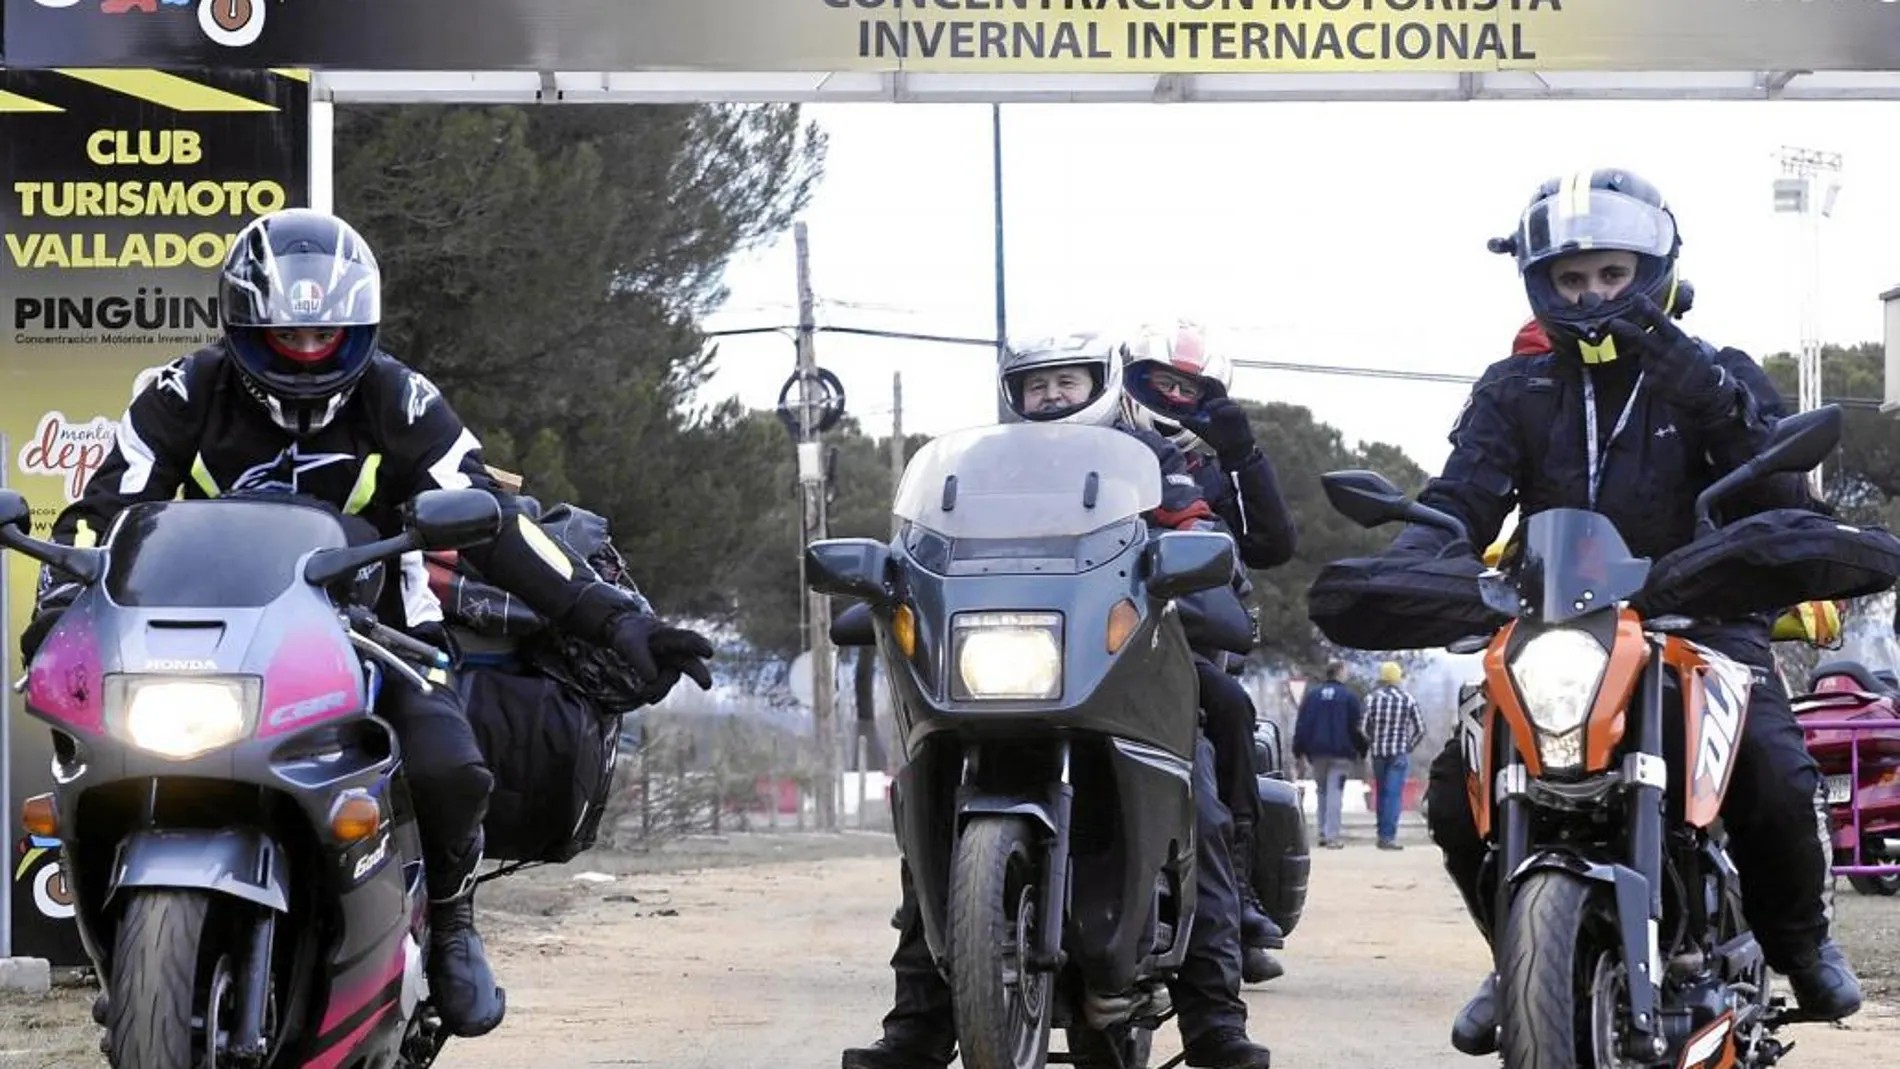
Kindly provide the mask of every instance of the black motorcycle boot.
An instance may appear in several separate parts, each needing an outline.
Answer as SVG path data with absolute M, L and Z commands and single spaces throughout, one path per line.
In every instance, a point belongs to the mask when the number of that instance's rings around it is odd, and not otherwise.
M 1242 946 L 1242 981 L 1247 984 L 1260 984 L 1276 979 L 1285 974 L 1285 967 L 1272 953 L 1260 947 L 1254 946 Z
M 1284 934 L 1266 914 L 1258 899 L 1253 882 L 1254 829 L 1251 823 L 1237 821 L 1234 826 L 1231 853 L 1241 908 L 1240 920 L 1243 946 L 1265 949 L 1276 949 L 1284 946 Z
M 1451 1042 L 1455 1049 L 1469 1056 L 1483 1056 L 1496 1053 L 1498 1049 L 1497 977 L 1494 973 L 1487 976 L 1474 996 L 1459 1012 L 1452 1025 Z
M 1222 1026 L 1205 1032 L 1186 1045 L 1184 1051 L 1186 1064 L 1194 1069 L 1270 1069 L 1271 1057 L 1269 1049 L 1251 1041 L 1244 1030 L 1238 1027 Z
M 1813 954 L 1786 974 L 1797 1004 L 1803 1015 L 1818 1020 L 1835 1021 L 1854 1015 L 1862 1007 L 1862 993 L 1858 981 L 1840 948 L 1830 939 L 1825 940 Z
M 430 906 L 430 951 L 427 962 L 430 1001 L 440 1015 L 444 1029 L 451 1035 L 467 1038 L 485 1035 L 500 1024 L 506 1011 L 505 991 L 498 986 L 474 921 L 475 868 L 483 852 L 479 833 L 470 849 L 463 851 L 461 857 L 428 874 L 432 895 Z
M 885 1035 L 869 1047 L 844 1049 L 841 1059 L 841 1069 L 946 1069 L 955 1054 L 954 1042 L 888 1029 Z

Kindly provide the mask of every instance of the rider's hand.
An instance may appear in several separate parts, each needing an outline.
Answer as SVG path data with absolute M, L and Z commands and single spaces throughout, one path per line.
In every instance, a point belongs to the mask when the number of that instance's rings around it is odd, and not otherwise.
M 609 646 L 635 672 L 644 686 L 661 682 L 663 669 L 672 669 L 674 682 L 682 675 L 692 679 L 703 690 L 709 690 L 713 679 L 704 661 L 714 656 L 713 646 L 706 638 L 690 630 L 667 626 L 658 617 L 636 612 L 623 612 L 613 623 Z
M 642 684 L 635 694 L 635 708 L 642 708 L 656 704 L 665 698 L 679 681 L 681 677 L 679 670 L 668 666 L 662 666 L 656 679 Z
M 1644 371 L 1660 393 L 1677 404 L 1699 415 L 1716 415 L 1726 395 L 1727 374 L 1713 360 L 1701 345 L 1682 331 L 1646 295 L 1638 294 L 1633 299 L 1632 322 L 1620 319 L 1611 322 L 1609 329 L 1619 348 L 1636 356 L 1641 362 Z
M 1256 447 L 1254 431 L 1241 405 L 1229 397 L 1220 383 L 1213 379 L 1202 379 L 1203 393 L 1198 407 L 1192 412 L 1179 417 L 1180 424 L 1209 445 L 1224 463 L 1236 464 L 1245 460 Z

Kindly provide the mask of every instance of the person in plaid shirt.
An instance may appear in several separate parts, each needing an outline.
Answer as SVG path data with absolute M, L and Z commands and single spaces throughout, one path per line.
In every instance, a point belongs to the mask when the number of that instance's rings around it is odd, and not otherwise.
M 1400 666 L 1389 660 L 1381 666 L 1379 683 L 1364 699 L 1363 733 L 1369 742 L 1369 752 L 1377 794 L 1378 848 L 1388 850 L 1403 849 L 1397 841 L 1397 829 L 1409 767 L 1409 756 L 1423 738 L 1425 731 L 1418 704 L 1413 697 L 1398 685 L 1403 678 Z

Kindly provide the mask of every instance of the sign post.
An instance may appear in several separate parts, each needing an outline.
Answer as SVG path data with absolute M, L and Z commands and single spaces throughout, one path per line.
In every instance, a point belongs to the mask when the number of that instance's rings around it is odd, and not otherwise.
M 58 512 L 77 497 L 112 447 L 118 425 L 142 371 L 152 369 L 148 388 L 184 389 L 159 369 L 219 335 L 215 277 L 231 238 L 251 217 L 303 203 L 308 195 L 307 75 L 297 72 L 80 70 L 66 72 L 8 69 L 0 72 L 0 229 L 5 231 L 0 296 L 8 330 L 0 338 L 0 441 L 5 441 L 3 483 L 28 496 L 35 534 L 45 536 Z M 85 964 L 59 859 L 59 842 L 22 834 L 17 817 L 22 799 L 50 789 L 51 733 L 9 692 L 6 703 L 6 825 L 10 954 L 48 959 L 55 967 Z M 3 632 L 8 664 L 32 609 L 39 566 L 18 553 L 1 562 L 7 596 Z

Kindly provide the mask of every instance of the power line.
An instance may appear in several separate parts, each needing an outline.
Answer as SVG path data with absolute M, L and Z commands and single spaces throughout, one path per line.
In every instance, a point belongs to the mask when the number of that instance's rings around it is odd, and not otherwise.
M 1236 359 L 1231 362 L 1239 368 L 1286 371 L 1359 377 L 1384 378 L 1468 385 L 1477 382 L 1477 376 L 1407 370 L 1295 363 L 1247 359 Z
M 1453 373 L 1388 368 L 1300 363 L 1251 359 L 1236 359 L 1230 362 L 1237 368 L 1367 378 L 1378 378 L 1460 385 L 1469 385 L 1478 381 L 1478 376 Z M 837 326 L 817 326 L 815 331 L 994 348 L 996 340 L 911 332 Z M 1879 410 L 1885 402 L 1878 398 L 1823 397 L 1823 403 L 1839 405 L 1844 408 Z M 740 328 L 705 332 L 710 337 L 796 331 L 794 326 Z

